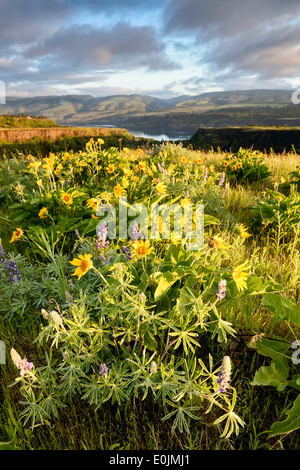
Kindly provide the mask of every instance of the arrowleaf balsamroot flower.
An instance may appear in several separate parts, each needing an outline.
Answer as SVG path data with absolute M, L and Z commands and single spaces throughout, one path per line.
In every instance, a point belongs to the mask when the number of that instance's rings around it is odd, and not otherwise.
M 166 185 L 161 182 L 159 182 L 156 186 L 156 190 L 158 193 L 163 195 L 167 194 L 167 192 Z
M 87 207 L 88 207 L 94 211 L 95 212 L 97 211 L 99 206 L 100 202 L 97 198 L 90 198 L 86 203 Z
M 79 258 L 75 258 L 69 263 L 77 267 L 75 271 L 72 275 L 77 275 L 79 280 L 84 274 L 85 274 L 93 267 L 92 256 L 91 254 L 86 254 L 82 255 L 79 255 Z
M 116 198 L 118 198 L 126 194 L 126 190 L 119 184 L 117 184 L 114 189 L 114 194 Z
M 219 385 L 219 391 L 221 392 L 225 392 L 228 386 L 230 378 L 231 372 L 231 361 L 229 356 L 224 356 L 222 361 L 222 365 L 219 374 L 217 382 Z
M 218 249 L 222 250 L 227 248 L 227 246 L 224 241 L 219 235 L 215 235 L 215 236 L 209 238 L 208 242 L 208 246 L 211 248 Z
M 66 193 L 65 192 L 62 196 L 62 199 L 64 203 L 68 206 L 72 205 L 73 203 L 73 198 L 70 194 Z
M 248 277 L 248 274 L 249 266 L 247 266 L 247 262 L 243 263 L 244 264 L 239 265 L 233 269 L 232 273 L 232 277 L 234 280 L 239 291 L 243 290 L 247 288 L 247 284 L 246 281 Z
M 48 214 L 48 209 L 45 207 L 43 207 L 39 212 L 39 214 L 38 214 L 41 219 L 44 219 L 48 217 L 49 213 Z
M 142 240 L 135 240 L 135 241 L 133 244 L 133 251 L 136 256 L 145 257 L 148 255 L 152 252 L 152 247 L 150 247 L 150 243 L 147 239 L 146 241 Z
M 12 243 L 17 240 L 21 238 L 24 233 L 23 229 L 21 228 L 17 228 L 13 233 L 12 237 L 10 241 L 10 243 Z
M 239 233 L 241 237 L 246 238 L 251 237 L 251 233 L 250 235 L 247 230 L 248 230 L 246 226 L 244 224 L 240 224 L 239 229 L 238 228 L 239 232 Z

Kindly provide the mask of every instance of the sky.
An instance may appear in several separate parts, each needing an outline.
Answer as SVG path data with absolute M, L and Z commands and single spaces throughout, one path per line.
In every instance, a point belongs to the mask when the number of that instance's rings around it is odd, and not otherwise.
M 0 81 L 5 84 L 7 96 L 25 97 L 43 95 L 90 94 L 95 97 L 123 94 L 141 94 L 164 98 L 169 98 L 184 95 L 196 95 L 212 91 L 252 89 L 294 89 L 300 86 L 300 0 L 70 0 L 0 0 Z

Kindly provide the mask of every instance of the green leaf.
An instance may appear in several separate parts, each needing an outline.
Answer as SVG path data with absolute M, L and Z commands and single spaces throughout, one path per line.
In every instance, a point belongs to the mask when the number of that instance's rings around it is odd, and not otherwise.
M 300 394 L 295 400 L 293 405 L 291 409 L 287 413 L 287 417 L 285 421 L 273 423 L 271 427 L 270 432 L 271 437 L 275 435 L 281 434 L 285 434 L 296 430 L 300 428 Z
M 182 268 L 177 267 L 173 272 L 167 271 L 163 273 L 161 273 L 158 277 L 158 284 L 154 294 L 154 298 L 155 302 L 162 299 L 167 293 L 173 284 L 179 280 L 180 279 L 184 277 L 194 273 L 194 271 L 183 268 Z
M 276 387 L 277 390 L 280 391 L 284 390 L 287 384 L 288 370 L 284 367 L 282 363 L 272 360 L 270 366 L 263 366 L 256 372 L 253 380 L 250 385 L 257 386 L 269 386 Z
M 204 226 L 213 225 L 220 225 L 220 220 L 210 215 L 206 214 L 204 214 Z
M 262 302 L 262 306 L 267 308 L 274 313 L 274 317 L 275 321 L 280 321 L 285 320 L 288 322 L 292 322 L 296 324 L 296 325 L 300 325 L 300 307 L 291 300 L 286 298 L 281 295 L 273 293 L 268 293 L 263 296 Z

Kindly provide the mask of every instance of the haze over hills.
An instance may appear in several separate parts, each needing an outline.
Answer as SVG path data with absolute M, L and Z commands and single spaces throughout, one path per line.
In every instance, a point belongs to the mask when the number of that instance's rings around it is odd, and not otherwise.
M 280 126 L 284 125 L 293 126 L 300 126 L 300 107 L 291 102 L 292 90 L 262 90 L 258 89 L 202 93 L 196 96 L 185 95 L 167 99 L 162 99 L 145 95 L 121 95 L 98 97 L 87 95 L 40 96 L 22 98 L 14 97 L 7 97 L 6 104 L 0 106 L 0 114 L 28 114 L 32 116 L 45 116 L 61 125 L 84 126 L 108 126 L 123 127 L 130 131 L 138 130 L 148 133 L 184 133 L 192 135 L 200 127 L 227 127 L 257 125 Z

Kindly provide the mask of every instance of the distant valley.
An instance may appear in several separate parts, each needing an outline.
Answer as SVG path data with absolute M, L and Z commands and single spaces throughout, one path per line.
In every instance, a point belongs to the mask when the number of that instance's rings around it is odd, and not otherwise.
M 281 126 L 295 127 L 300 126 L 300 105 L 293 104 L 291 100 L 292 90 L 238 90 L 234 91 L 204 93 L 196 96 L 181 96 L 169 99 L 161 99 L 144 95 L 121 95 L 101 97 L 86 95 L 40 96 L 24 98 L 7 97 L 6 104 L 0 106 L 0 115 L 8 114 L 12 115 L 25 114 L 32 116 L 44 116 L 63 126 L 93 126 L 97 127 L 110 126 L 124 128 L 130 132 L 139 131 L 151 134 L 166 134 L 172 136 L 181 135 L 192 136 L 200 127 L 205 128 L 239 127 L 252 126 Z

